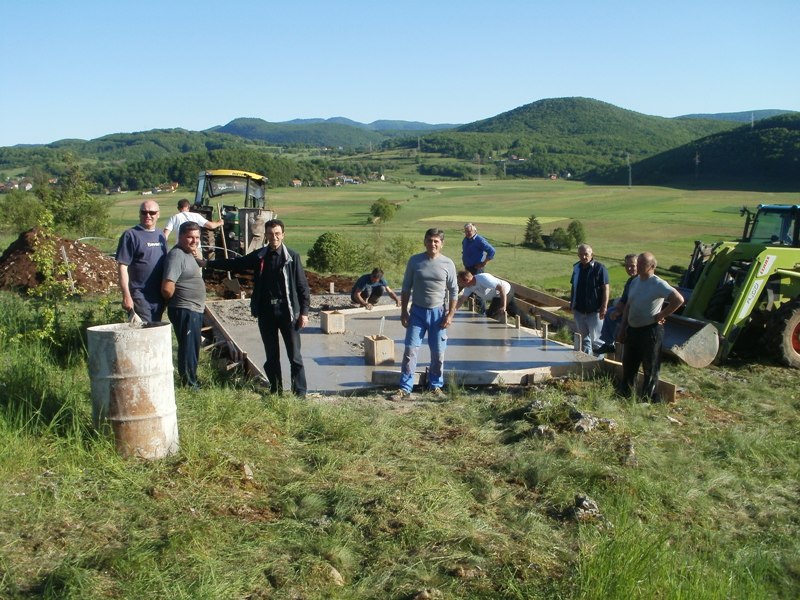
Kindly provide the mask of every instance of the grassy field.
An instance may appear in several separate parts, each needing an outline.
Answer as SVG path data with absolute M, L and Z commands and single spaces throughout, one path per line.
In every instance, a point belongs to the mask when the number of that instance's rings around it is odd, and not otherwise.
M 540 289 L 562 290 L 567 287 L 575 253 L 534 251 L 521 246 L 528 217 L 536 215 L 547 234 L 556 227 L 566 227 L 573 218 L 582 222 L 597 256 L 609 267 L 613 285 L 620 287 L 626 277 L 622 264 L 625 253 L 649 250 L 655 253 L 662 269 L 675 265 L 684 268 L 688 263 L 695 240 L 712 241 L 737 238 L 741 233 L 743 222 L 738 210 L 743 206 L 755 207 L 758 203 L 795 203 L 798 195 L 785 193 L 757 194 L 749 192 L 686 191 L 667 188 L 588 186 L 578 182 L 534 180 L 487 180 L 478 185 L 474 182 L 373 183 L 332 188 L 280 188 L 270 191 L 268 203 L 287 224 L 286 243 L 304 254 L 324 231 L 338 231 L 361 243 L 371 243 L 375 236 L 405 235 L 421 239 L 426 228 L 439 227 L 447 232 L 444 253 L 459 263 L 464 221 L 472 221 L 499 251 L 490 269 L 493 274 Z M 143 197 L 128 193 L 117 198 L 111 214 L 117 233 L 137 220 L 136 208 Z M 370 206 L 381 197 L 400 206 L 395 218 L 379 227 L 367 224 Z M 179 198 L 193 195 L 181 192 L 156 198 L 162 203 L 161 226 L 172 213 Z M 391 282 L 402 276 L 398 269 L 386 268 Z
M 236 373 L 214 371 L 208 352 L 201 355 L 202 392 L 176 391 L 181 449 L 177 456 L 151 463 L 120 459 L 107 439 L 92 431 L 85 326 L 120 320 L 117 296 L 47 303 L 0 292 L 0 598 L 373 599 L 759 599 L 800 597 L 800 522 L 798 518 L 800 371 L 780 368 L 765 357 L 698 370 L 667 362 L 662 376 L 680 386 L 676 403 L 659 406 L 618 399 L 607 379 L 563 379 L 528 387 L 452 388 L 446 402 L 390 403 L 384 394 L 325 397 L 304 402 L 266 394 Z M 464 184 L 373 184 L 332 189 L 275 189 L 269 201 L 287 222 L 287 244 L 305 252 L 324 230 L 337 230 L 366 243 L 376 233 L 365 223 L 370 204 L 382 196 L 403 206 L 380 234 L 418 236 L 430 225 L 447 230 L 445 253 L 458 260 L 463 221 L 471 220 L 499 248 L 492 272 L 539 288 L 565 288 L 573 254 L 531 251 L 519 246 L 527 216 L 537 214 L 547 230 L 578 217 L 584 224 L 599 258 L 615 266 L 628 251 L 651 249 L 665 265 L 686 263 L 693 240 L 736 237 L 742 228 L 737 208 L 762 202 L 795 202 L 795 196 L 680 191 L 658 188 L 594 188 L 571 182 L 513 181 Z M 119 196 L 112 212 L 117 233 L 137 220 L 138 195 Z M 598 427 L 584 434 L 575 429 L 577 413 L 599 419 Z M 183 193 L 160 199 L 162 225 Z M 575 496 L 591 498 L 597 510 L 578 511 Z M 622 282 L 621 267 L 611 271 Z

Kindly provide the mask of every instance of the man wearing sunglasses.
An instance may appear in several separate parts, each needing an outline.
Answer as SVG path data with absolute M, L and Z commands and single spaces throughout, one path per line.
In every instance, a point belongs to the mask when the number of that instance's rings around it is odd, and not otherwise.
M 167 251 L 166 240 L 162 231 L 155 228 L 159 213 L 159 206 L 155 201 L 149 200 L 141 204 L 139 212 L 139 224 L 125 231 L 120 238 L 116 254 L 118 266 L 119 287 L 122 293 L 122 306 L 133 318 L 133 312 L 145 323 L 160 322 L 164 311 L 164 300 L 161 294 L 161 286 L 164 262 Z

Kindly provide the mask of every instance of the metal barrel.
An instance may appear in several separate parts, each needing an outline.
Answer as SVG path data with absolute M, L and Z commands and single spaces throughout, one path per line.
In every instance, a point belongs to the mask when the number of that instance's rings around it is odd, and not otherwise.
M 100 431 L 113 434 L 117 451 L 124 457 L 136 457 L 153 460 L 176 453 L 179 447 L 172 358 L 172 330 L 168 321 L 140 326 L 133 326 L 127 323 L 95 326 L 87 329 L 88 357 L 94 424 Z

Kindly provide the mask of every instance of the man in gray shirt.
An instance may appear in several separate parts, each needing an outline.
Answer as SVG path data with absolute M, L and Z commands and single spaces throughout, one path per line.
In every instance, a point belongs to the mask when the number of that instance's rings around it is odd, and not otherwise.
M 169 319 L 175 330 L 178 346 L 178 368 L 181 384 L 195 390 L 199 388 L 197 375 L 206 292 L 201 268 L 198 264 L 200 241 L 200 227 L 196 222 L 188 221 L 180 225 L 178 244 L 167 253 L 161 290 L 164 298 L 168 303 L 167 311 Z
M 456 309 L 458 291 L 455 266 L 451 259 L 441 254 L 444 241 L 444 231 L 433 228 L 426 231 L 424 239 L 425 252 L 411 256 L 407 264 L 401 290 L 401 321 L 406 331 L 399 391 L 393 395 L 392 400 L 402 400 L 410 398 L 416 368 L 418 350 L 427 331 L 431 363 L 427 385 L 435 397 L 444 397 L 443 386 L 444 355 L 447 341 L 447 329 L 452 322 Z
M 638 277 L 631 282 L 626 303 L 616 341 L 624 343 L 623 364 L 623 379 L 618 390 L 620 394 L 627 397 L 634 388 L 637 374 L 641 364 L 644 378 L 641 396 L 652 401 L 659 401 L 657 390 L 660 367 L 660 354 L 664 331 L 663 324 L 666 318 L 681 306 L 684 300 L 682 294 L 654 274 L 657 262 L 653 254 L 645 251 L 637 257 L 637 269 Z

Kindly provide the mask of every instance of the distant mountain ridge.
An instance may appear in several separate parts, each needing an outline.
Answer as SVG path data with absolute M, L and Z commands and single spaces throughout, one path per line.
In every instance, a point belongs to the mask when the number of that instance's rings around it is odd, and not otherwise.
M 455 125 L 434 125 L 418 122 L 382 120 L 367 124 L 359 123 L 343 117 L 336 117 L 328 119 L 297 119 L 285 122 L 269 122 L 259 118 L 237 118 L 225 125 L 212 128 L 206 131 L 220 133 L 225 133 L 272 144 L 285 145 L 304 145 L 338 147 L 357 147 L 376 146 L 388 139 L 415 132 L 419 133 L 450 129 Z
M 413 121 L 380 120 L 365 124 L 343 117 L 303 119 L 274 123 L 258 118 L 239 118 L 201 132 L 176 128 L 112 134 L 88 141 L 75 139 L 61 140 L 49 144 L 0 147 L 0 169 L 49 168 L 66 151 L 97 164 L 97 180 L 109 188 L 121 179 L 123 171 L 128 187 L 135 189 L 151 175 L 158 180 L 191 180 L 199 163 L 202 169 L 221 161 L 230 164 L 246 164 L 258 172 L 277 147 L 327 148 L 324 160 L 359 163 L 349 168 L 370 171 L 383 169 L 381 152 L 414 160 L 420 175 L 468 179 L 482 172 L 503 177 L 531 177 L 558 176 L 618 184 L 627 180 L 628 166 L 632 164 L 640 182 L 669 184 L 672 177 L 686 177 L 686 154 L 701 154 L 700 170 L 708 181 L 753 174 L 791 183 L 798 178 L 800 161 L 797 123 L 800 113 L 773 109 L 668 118 L 642 114 L 587 97 L 546 98 L 470 124 L 430 124 Z M 270 163 L 270 169 L 292 177 L 316 182 L 319 169 L 346 170 L 346 163 L 299 160 L 289 165 Z M 724 165 L 739 165 L 733 171 Z
M 741 123 L 745 123 L 753 121 L 757 121 L 793 112 L 792 111 L 777 109 L 765 109 L 759 110 L 722 113 L 709 113 L 705 114 L 701 113 L 684 115 L 676 118 L 685 119 L 707 119 L 727 121 L 731 121 Z
M 432 124 L 416 121 L 394 120 L 377 120 L 367 124 L 354 121 L 345 117 L 333 117 L 328 119 L 318 118 L 296 119 L 280 123 L 275 123 L 276 125 L 287 124 L 297 125 L 327 123 L 336 123 L 360 128 L 372 131 L 393 132 L 400 131 L 431 131 L 438 130 L 451 129 L 461 126 L 458 124 Z

